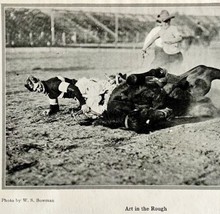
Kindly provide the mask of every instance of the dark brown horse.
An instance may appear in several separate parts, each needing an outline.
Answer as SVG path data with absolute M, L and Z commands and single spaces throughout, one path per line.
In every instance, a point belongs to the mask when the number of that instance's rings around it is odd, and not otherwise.
M 107 110 L 94 124 L 107 126 L 112 128 L 123 127 L 139 132 L 145 132 L 155 128 L 159 123 L 176 116 L 186 116 L 190 108 L 201 106 L 205 104 L 209 106 L 212 111 L 209 116 L 213 114 L 216 109 L 212 104 L 210 100 L 205 96 L 211 88 L 212 81 L 216 79 L 220 79 L 220 69 L 209 67 L 203 65 L 199 65 L 179 76 L 167 73 L 166 71 L 160 68 L 151 70 L 141 74 L 133 74 L 128 77 L 125 83 L 118 86 L 112 93 L 109 100 Z

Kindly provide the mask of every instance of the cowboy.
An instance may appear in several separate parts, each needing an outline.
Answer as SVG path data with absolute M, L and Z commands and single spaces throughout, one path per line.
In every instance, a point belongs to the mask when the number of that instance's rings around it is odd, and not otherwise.
M 28 77 L 25 87 L 29 90 L 32 91 L 45 94 L 49 97 L 50 106 L 49 110 L 45 112 L 45 115 L 51 115 L 57 113 L 59 110 L 58 98 L 77 98 L 79 102 L 81 107 L 82 113 L 86 114 L 91 113 L 97 116 L 101 114 L 107 107 L 107 103 L 111 93 L 118 83 L 119 84 L 122 80 L 122 75 L 120 74 L 113 77 L 111 76 L 106 80 L 90 79 L 83 77 L 78 80 L 65 78 L 60 76 L 55 77 L 45 81 L 41 81 L 37 78 L 32 76 Z
M 183 57 L 179 45 L 182 40 L 182 37 L 178 30 L 176 26 L 171 25 L 171 21 L 175 16 L 169 14 L 169 12 L 165 10 L 162 10 L 160 14 L 157 17 L 157 21 L 158 19 L 161 23 L 161 30 L 156 34 L 148 41 L 144 44 L 142 51 L 145 53 L 147 48 L 149 48 L 156 39 L 161 38 L 162 42 L 163 49 L 166 54 L 158 60 L 160 60 L 163 64 L 162 68 L 163 67 L 170 71 L 170 68 L 174 65 L 181 63 L 183 61 Z
M 160 59 L 163 58 L 163 55 L 167 55 L 166 54 L 163 49 L 163 46 L 161 38 L 159 38 L 154 41 L 154 58 L 152 62 L 151 63 L 151 67 L 155 67 L 154 68 L 162 66 L 163 64 Z M 145 47 L 148 42 L 161 30 L 161 22 L 160 20 L 156 20 L 156 25 L 147 35 L 145 39 L 143 47 Z M 142 57 L 145 58 L 146 51 L 143 51 L 142 53 Z
M 45 115 L 51 115 L 57 113 L 59 110 L 58 98 L 77 98 L 83 111 L 88 111 L 88 107 L 84 98 L 76 85 L 77 80 L 73 79 L 70 79 L 59 76 L 43 81 L 33 76 L 29 76 L 26 82 L 25 86 L 28 90 L 32 92 L 36 92 L 44 94 L 49 97 L 50 109 L 44 112 Z

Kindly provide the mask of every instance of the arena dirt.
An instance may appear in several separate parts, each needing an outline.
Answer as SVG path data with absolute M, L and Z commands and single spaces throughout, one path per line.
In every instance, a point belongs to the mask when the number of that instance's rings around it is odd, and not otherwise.
M 202 186 L 211 185 L 215 186 L 220 184 L 220 118 L 190 120 L 184 119 L 178 121 L 170 127 L 155 131 L 148 134 L 140 134 L 121 129 L 111 129 L 99 126 L 80 126 L 70 115 L 70 108 L 76 107 L 77 103 L 71 100 L 60 100 L 61 111 L 57 115 L 45 118 L 41 113 L 48 108 L 48 101 L 46 96 L 28 92 L 24 87 L 24 81 L 30 73 L 44 80 L 54 76 L 61 75 L 71 78 L 90 77 L 104 78 L 105 74 L 113 74 L 119 72 L 127 73 L 140 70 L 145 70 L 151 60 L 150 56 L 142 63 L 140 50 L 73 49 L 53 49 L 8 49 L 6 56 L 6 79 L 5 83 L 6 91 L 5 111 L 6 117 L 5 131 L 6 139 L 4 146 L 5 180 L 7 186 L 68 186 L 75 188 L 80 185 L 160 185 L 191 186 L 198 185 Z M 213 49 L 198 51 L 198 49 L 191 49 L 185 56 L 183 68 L 175 72 L 180 73 L 199 64 L 203 64 L 220 68 L 220 64 L 217 60 L 220 53 L 219 49 Z M 220 107 L 218 80 L 209 94 L 216 106 Z

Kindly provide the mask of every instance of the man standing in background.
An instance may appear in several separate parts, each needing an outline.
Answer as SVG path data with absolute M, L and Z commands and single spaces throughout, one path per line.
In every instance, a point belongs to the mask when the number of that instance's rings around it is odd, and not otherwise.
M 159 38 L 155 40 L 154 45 L 154 59 L 151 63 L 151 67 L 159 67 L 163 65 L 163 62 L 160 60 L 164 58 L 163 55 L 166 53 L 163 51 L 162 42 L 161 38 Z M 161 29 L 161 21 L 157 20 L 156 23 L 156 25 L 147 35 L 144 42 L 144 48 L 146 43 L 147 44 L 156 34 L 158 34 Z M 143 55 L 142 53 L 143 58 L 145 58 L 146 51 L 143 51 Z
M 178 65 L 179 66 L 183 60 L 183 58 L 179 45 L 182 39 L 182 37 L 179 32 L 176 26 L 171 25 L 171 19 L 175 17 L 174 16 L 169 14 L 169 12 L 165 10 L 162 10 L 160 14 L 157 17 L 157 21 L 161 22 L 161 29 L 156 33 L 150 39 L 146 39 L 142 50 L 144 54 L 145 52 L 146 54 L 146 50 L 151 46 L 153 42 L 160 38 L 161 39 L 163 51 L 164 53 L 160 55 L 157 59 L 156 58 L 154 59 L 158 62 L 153 62 L 155 67 L 158 66 L 165 68 L 170 72 L 171 71 Z

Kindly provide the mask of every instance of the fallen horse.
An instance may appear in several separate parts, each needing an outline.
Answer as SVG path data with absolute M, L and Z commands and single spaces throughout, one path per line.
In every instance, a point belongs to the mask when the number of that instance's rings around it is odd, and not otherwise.
M 209 98 L 205 96 L 211 88 L 212 81 L 216 79 L 220 79 L 220 69 L 209 67 L 202 65 L 200 65 L 178 76 L 167 73 L 163 68 L 152 69 L 147 72 L 139 74 L 133 74 L 127 77 L 126 81 L 115 88 L 112 93 L 109 99 L 106 111 L 98 118 L 94 121 L 93 125 L 101 125 L 113 128 L 123 127 L 138 132 L 148 132 L 157 127 L 165 121 L 172 121 L 175 117 L 192 116 L 207 116 L 211 117 L 218 113 L 218 109 L 214 106 Z M 191 115 L 189 114 L 192 109 L 199 109 L 203 109 L 203 115 Z

